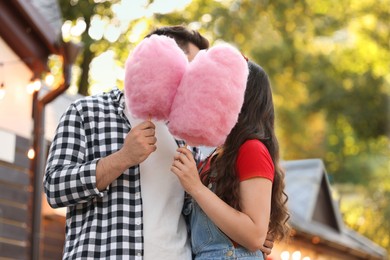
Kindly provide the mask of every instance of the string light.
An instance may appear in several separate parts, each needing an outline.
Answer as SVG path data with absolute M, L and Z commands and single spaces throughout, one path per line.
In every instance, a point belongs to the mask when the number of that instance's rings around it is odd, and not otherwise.
M 51 73 L 48 73 L 45 77 L 45 82 L 48 86 L 52 86 L 54 82 L 55 78 L 54 77 Z
M 33 94 L 35 92 L 39 91 L 42 86 L 42 84 L 41 80 L 37 79 L 32 79 L 28 85 L 27 84 L 26 89 L 28 94 Z
M 282 260 L 289 260 L 290 256 L 290 253 L 287 251 L 282 251 L 280 256 Z
M 0 85 L 0 100 L 4 98 L 6 92 L 5 89 L 5 85 L 4 80 L 3 80 Z M 0 62 L 0 67 L 1 71 L 2 71 L 4 63 Z
M 3 81 L 0 85 L 0 100 L 3 99 L 6 93 L 5 88 L 4 82 Z
M 0 61 L 0 66 L 1 72 L 5 65 L 13 65 L 21 63 L 25 63 L 28 64 L 32 62 L 34 58 L 30 57 L 26 57 L 26 58 L 12 60 L 4 61 Z M 3 99 L 6 93 L 5 86 L 5 75 L 2 75 L 1 79 L 0 88 L 0 100 Z M 38 91 L 41 87 L 41 83 L 35 83 L 33 86 L 28 88 L 28 93 L 32 94 L 34 91 Z
M 320 243 L 321 239 L 317 236 L 314 236 L 312 239 L 312 243 L 315 244 L 316 244 Z
M 300 251 L 296 251 L 292 253 L 292 260 L 300 260 L 301 258 L 301 252 Z
M 291 253 L 290 252 L 286 250 L 286 251 L 281 252 L 280 257 L 283 260 L 310 260 L 312 259 L 308 256 L 306 256 L 302 258 L 302 254 L 301 251 L 298 250 Z
M 35 158 L 35 150 L 32 148 L 30 148 L 27 153 L 27 157 L 31 160 Z

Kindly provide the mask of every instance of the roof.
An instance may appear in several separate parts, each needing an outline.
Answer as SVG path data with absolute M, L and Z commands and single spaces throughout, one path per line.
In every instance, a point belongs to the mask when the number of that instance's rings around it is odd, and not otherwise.
M 41 15 L 44 19 L 44 20 L 40 19 L 35 23 L 43 23 L 45 22 L 49 24 L 49 25 L 52 30 L 51 35 L 47 35 L 48 38 L 53 37 L 55 37 L 51 40 L 55 42 L 57 38 L 61 36 L 62 18 L 60 7 L 56 0 L 55 1 L 51 0 L 30 0 L 32 4 Z M 44 32 L 42 33 L 46 33 L 48 32 Z
M 286 191 L 289 196 L 289 210 L 293 213 L 293 217 L 308 222 L 315 220 L 318 222 L 326 224 L 331 228 L 339 232 L 344 226 L 341 215 L 336 204 L 331 198 L 330 186 L 326 174 L 323 162 L 319 159 L 312 159 L 310 160 L 288 161 L 283 164 L 286 171 L 285 182 L 286 180 Z M 322 211 L 324 211 L 333 213 L 328 215 L 326 219 Z M 318 207 L 320 202 L 322 207 L 323 208 Z
M 47 0 L 13 0 L 11 1 L 0 1 L 0 35 L 20 58 L 33 72 L 38 74 L 47 70 L 47 59 L 50 54 L 60 54 L 62 46 L 61 29 L 62 19 L 58 3 L 57 1 Z
M 324 164 L 321 159 L 306 159 L 308 160 L 285 161 L 282 164 L 286 172 L 285 180 L 286 184 L 286 192 L 289 198 L 288 203 L 288 208 L 291 214 L 290 225 L 298 232 L 311 236 L 316 236 L 329 246 L 340 248 L 341 245 L 347 251 L 354 251 L 355 254 L 362 255 L 369 255 L 378 259 L 385 259 L 386 255 L 386 251 L 365 237 L 353 231 L 345 226 L 338 205 L 333 199 L 331 193 L 331 189 Z

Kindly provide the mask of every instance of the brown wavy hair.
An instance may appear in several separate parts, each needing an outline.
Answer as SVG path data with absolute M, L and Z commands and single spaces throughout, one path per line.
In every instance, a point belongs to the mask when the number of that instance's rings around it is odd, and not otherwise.
M 284 190 L 285 186 L 284 179 L 285 174 L 279 164 L 279 147 L 274 128 L 274 108 L 270 82 L 268 77 L 264 70 L 258 65 L 248 60 L 249 74 L 244 98 L 244 102 L 236 124 L 231 131 L 217 156 L 214 156 L 211 161 L 210 169 L 203 174 L 201 178 L 205 185 L 208 185 L 210 173 L 215 174 L 216 190 L 216 194 L 223 200 L 235 209 L 240 210 L 239 185 L 239 180 L 236 174 L 236 162 L 239 149 L 244 142 L 251 139 L 258 139 L 266 146 L 271 156 L 275 169 L 274 181 L 272 186 L 271 209 L 269 228 L 268 232 L 272 234 L 275 240 L 282 240 L 288 237 L 290 232 L 290 228 L 287 222 L 290 216 L 286 205 L 288 197 Z

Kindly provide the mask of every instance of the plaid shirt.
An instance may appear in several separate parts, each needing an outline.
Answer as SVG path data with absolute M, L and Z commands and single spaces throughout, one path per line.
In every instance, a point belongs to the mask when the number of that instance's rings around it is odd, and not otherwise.
M 128 169 L 105 190 L 101 192 L 96 188 L 96 167 L 99 159 L 117 151 L 122 147 L 125 137 L 131 128 L 130 124 L 124 114 L 124 102 L 120 101 L 123 95 L 119 89 L 114 89 L 109 92 L 100 95 L 87 97 L 76 101 L 71 105 L 62 117 L 50 148 L 44 181 L 44 189 L 49 203 L 53 208 L 68 207 L 66 219 L 66 240 L 62 259 L 130 259 L 142 259 L 143 253 L 143 237 L 142 204 L 139 166 L 135 166 Z M 199 149 L 193 148 L 195 158 L 198 162 L 201 157 Z M 184 144 L 182 141 L 177 141 L 178 145 Z

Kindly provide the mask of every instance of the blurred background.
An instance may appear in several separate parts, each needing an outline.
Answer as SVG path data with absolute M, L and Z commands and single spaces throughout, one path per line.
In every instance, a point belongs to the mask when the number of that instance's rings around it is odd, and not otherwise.
M 124 63 L 129 53 L 146 34 L 158 26 L 182 24 L 199 31 L 213 44 L 219 41 L 225 41 L 235 45 L 250 59 L 261 65 L 268 73 L 272 82 L 277 121 L 276 126 L 281 148 L 281 159 L 287 160 L 322 158 L 326 166 L 334 194 L 339 201 L 344 219 L 349 226 L 390 250 L 390 151 L 389 147 L 390 39 L 390 1 L 380 0 L 316 1 L 312 0 L 300 1 L 236 0 L 150 1 L 144 0 L 94 1 L 60 0 L 64 21 L 62 32 L 65 40 L 75 39 L 84 43 L 84 49 L 74 70 L 77 76 L 71 90 L 86 95 L 108 90 L 115 86 L 123 87 Z
M 131 50 L 154 28 L 165 25 L 184 25 L 197 30 L 209 40 L 212 45 L 227 41 L 235 46 L 250 59 L 261 65 L 269 75 L 272 84 L 276 114 L 276 124 L 283 162 L 316 158 L 322 159 L 331 194 L 346 226 L 384 248 L 390 255 L 390 34 L 390 0 L 303 0 L 299 1 L 291 0 L 182 0 L 178 1 L 146 0 L 58 0 L 58 8 L 60 16 L 44 17 L 60 23 L 57 27 L 64 43 L 82 44 L 79 54 L 73 62 L 70 85 L 66 92 L 68 96 L 81 95 L 92 95 L 116 87 L 123 89 L 124 64 Z M 50 80 L 44 84 L 48 91 L 57 88 L 64 76 L 62 68 L 64 62 L 60 53 L 51 53 L 47 58 L 48 69 L 38 78 Z M 12 66 L 0 56 L 0 76 L 4 77 Z M 38 9 L 52 5 L 51 1 L 32 1 Z M 2 98 L 6 97 L 6 81 L 0 89 L 4 92 Z

